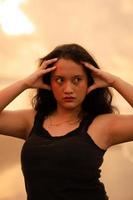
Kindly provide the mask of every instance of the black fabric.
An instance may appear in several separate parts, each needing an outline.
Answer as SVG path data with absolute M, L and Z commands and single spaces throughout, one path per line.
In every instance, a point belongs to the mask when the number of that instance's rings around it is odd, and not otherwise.
M 43 113 L 38 113 L 35 118 L 34 126 L 29 137 L 25 142 L 22 149 L 21 155 L 21 159 L 22 169 L 25 181 L 25 185 L 27 193 L 27 199 L 30 200 L 107 200 L 106 191 L 105 193 L 104 185 L 99 181 L 100 175 L 100 167 L 103 161 L 103 158 L 105 151 L 100 148 L 96 145 L 88 134 L 87 129 L 92 120 L 87 117 L 85 117 L 81 122 L 78 128 L 77 128 L 63 136 L 55 137 L 51 136 L 46 129 L 43 128 L 42 125 L 44 118 Z

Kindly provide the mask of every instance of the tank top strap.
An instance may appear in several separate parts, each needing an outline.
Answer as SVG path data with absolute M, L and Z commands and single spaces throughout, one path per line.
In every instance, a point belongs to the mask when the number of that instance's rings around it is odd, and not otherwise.
M 35 130 L 35 133 L 37 129 L 38 131 L 42 129 L 42 126 L 44 118 L 44 113 L 42 111 L 38 111 L 35 116 L 33 125 L 30 136 Z M 93 120 L 93 119 L 90 115 L 86 115 L 86 117 L 85 115 L 80 123 L 79 130 L 80 130 L 80 134 L 83 135 L 87 133 L 87 130 L 89 126 Z
M 94 118 L 88 115 L 86 115 L 81 122 L 80 127 L 80 131 L 82 135 L 85 134 L 86 134 L 86 133 L 88 129 L 88 128 L 92 122 Z
M 34 121 L 33 129 L 37 129 L 36 130 L 40 129 L 40 128 L 42 125 L 44 118 L 44 113 L 40 111 L 38 111 L 35 116 Z

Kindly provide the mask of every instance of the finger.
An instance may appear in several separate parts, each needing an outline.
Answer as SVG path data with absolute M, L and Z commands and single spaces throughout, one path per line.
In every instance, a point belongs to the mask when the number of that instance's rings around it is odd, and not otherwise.
M 48 65 L 54 63 L 52 62 L 56 62 L 58 58 L 52 58 L 54 59 L 46 60 L 46 64 Z
M 46 68 L 48 65 L 53 63 L 57 61 L 58 58 L 54 58 L 49 60 L 44 60 L 40 67 L 42 68 Z
M 48 73 L 55 70 L 56 68 L 56 66 L 53 66 L 53 67 L 45 69 L 42 69 L 36 72 L 37 76 L 39 77 Z
M 55 70 L 56 68 L 56 66 L 54 66 L 49 68 L 48 68 L 44 70 L 43 69 L 43 74 L 45 74 Z
M 95 67 L 94 66 L 87 62 L 81 61 L 81 62 L 84 66 L 88 68 L 92 71 L 97 72 L 99 69 Z

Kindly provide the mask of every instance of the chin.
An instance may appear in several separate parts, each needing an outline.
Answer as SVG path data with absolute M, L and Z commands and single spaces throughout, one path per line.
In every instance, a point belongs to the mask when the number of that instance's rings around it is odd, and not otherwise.
M 72 110 L 77 108 L 81 105 L 77 105 L 73 103 L 66 103 L 68 104 L 64 103 L 66 104 L 62 105 L 63 108 L 71 110 L 72 108 Z

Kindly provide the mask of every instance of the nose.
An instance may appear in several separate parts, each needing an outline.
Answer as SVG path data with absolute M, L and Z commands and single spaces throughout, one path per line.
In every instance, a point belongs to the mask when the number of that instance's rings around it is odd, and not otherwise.
M 64 94 L 72 94 L 73 92 L 73 87 L 71 83 L 69 82 L 67 82 L 64 86 Z

